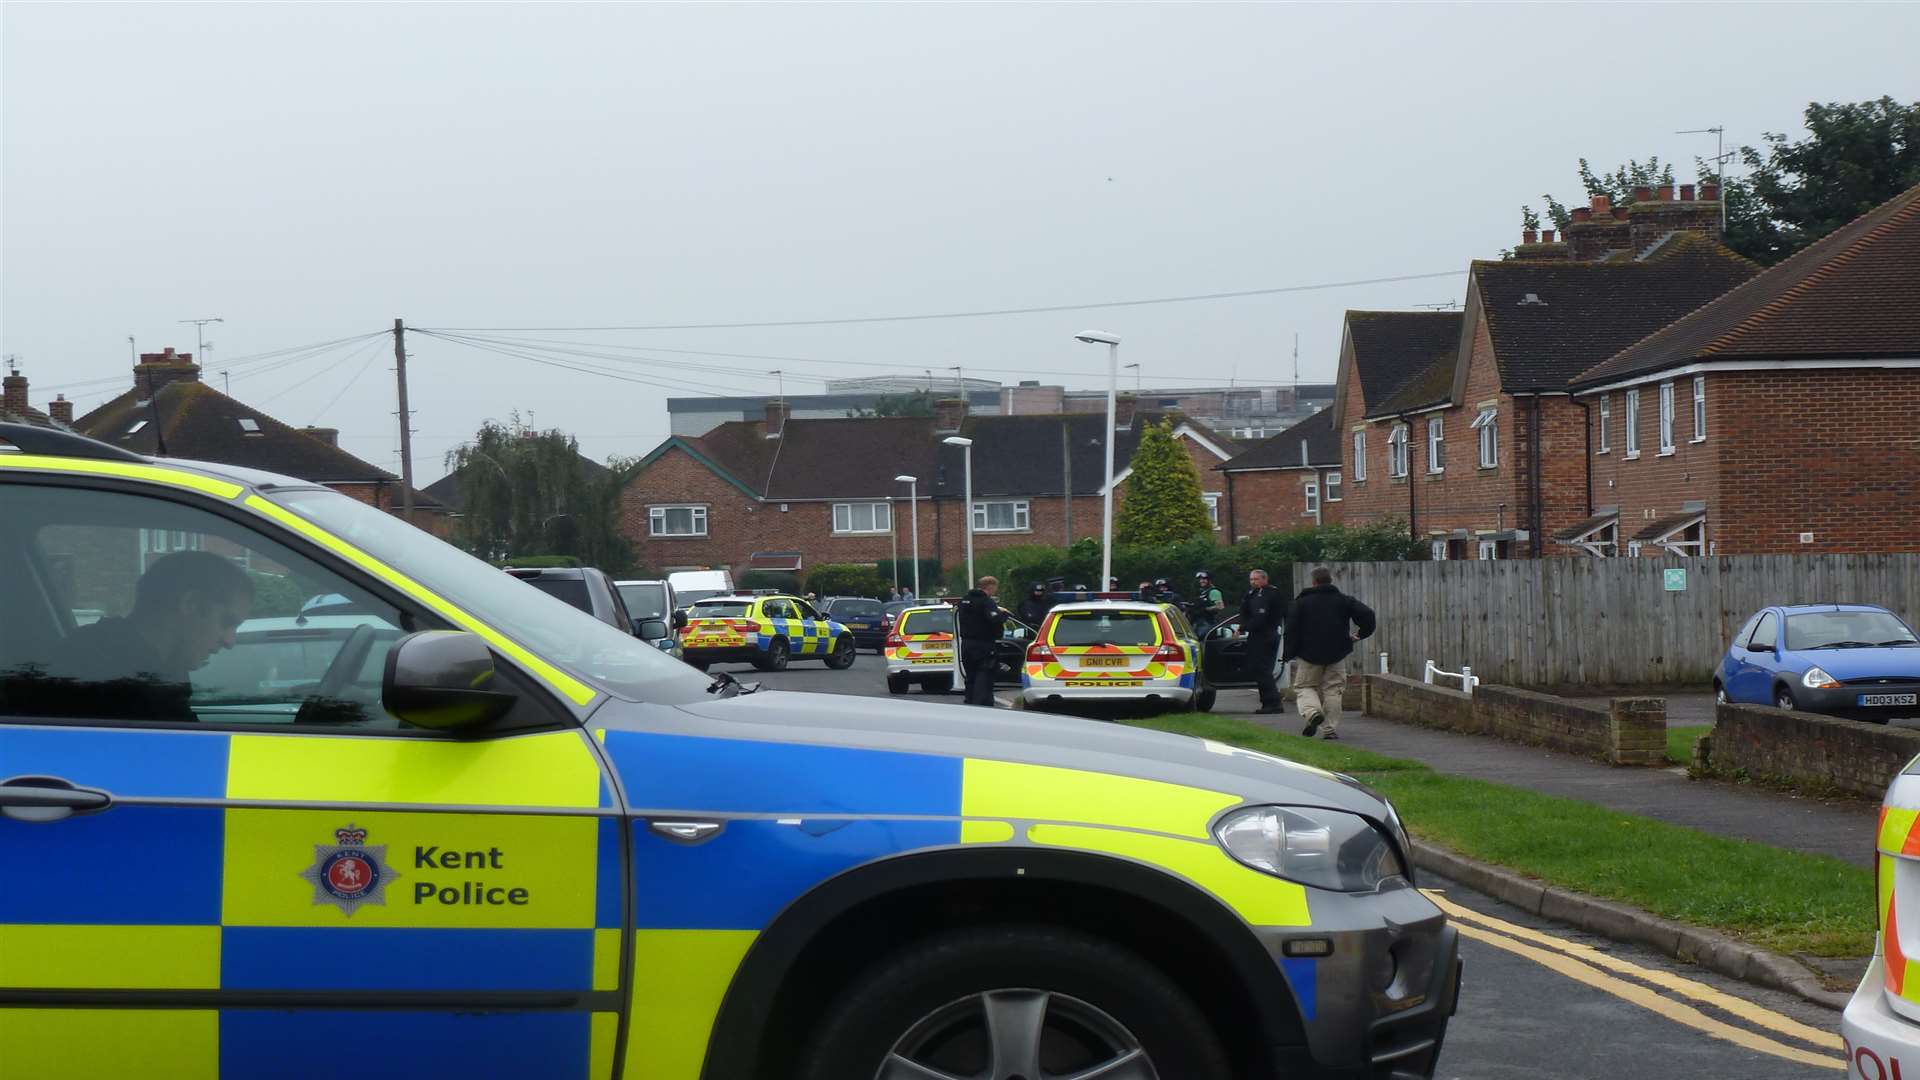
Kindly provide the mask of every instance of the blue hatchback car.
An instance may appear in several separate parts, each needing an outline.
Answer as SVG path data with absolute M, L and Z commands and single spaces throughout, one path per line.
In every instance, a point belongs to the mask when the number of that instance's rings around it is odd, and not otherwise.
M 1832 714 L 1883 723 L 1896 716 L 1920 715 L 1920 637 L 1907 623 L 1885 608 L 1867 605 L 1833 604 L 1769 607 L 1753 615 L 1734 638 L 1713 682 L 1718 701 L 1769 704 L 1783 708 Z

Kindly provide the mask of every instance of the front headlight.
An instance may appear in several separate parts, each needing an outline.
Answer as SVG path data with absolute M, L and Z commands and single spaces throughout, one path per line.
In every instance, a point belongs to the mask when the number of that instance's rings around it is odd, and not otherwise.
M 1819 667 L 1814 665 L 1803 675 L 1802 682 L 1805 687 L 1812 689 L 1828 689 L 1840 687 L 1841 683 Z
M 1390 839 L 1364 817 L 1340 811 L 1305 807 L 1255 806 L 1235 811 L 1221 818 L 1213 830 L 1217 840 L 1235 859 L 1257 870 L 1303 884 L 1336 891 L 1353 892 L 1371 891 L 1390 878 L 1405 877 L 1405 868 Z

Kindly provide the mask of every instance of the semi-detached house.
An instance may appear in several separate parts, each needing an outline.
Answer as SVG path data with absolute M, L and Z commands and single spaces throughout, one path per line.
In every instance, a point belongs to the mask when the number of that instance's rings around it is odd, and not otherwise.
M 1227 534 L 1238 540 L 1268 533 L 1341 522 L 1345 491 L 1340 447 L 1331 409 L 1323 409 L 1283 431 L 1261 441 L 1216 467 L 1226 481 L 1225 501 L 1229 509 L 1225 525 Z
M 622 493 L 621 526 L 644 564 L 664 570 L 716 567 L 800 571 L 821 565 L 912 558 L 912 532 L 917 521 L 920 555 L 949 567 L 964 563 L 967 515 L 972 517 L 976 552 L 1019 544 L 1063 545 L 1100 533 L 1106 430 L 1104 414 L 971 416 L 962 401 L 940 401 L 933 417 L 792 419 L 782 402 L 770 403 L 764 420 L 728 422 L 699 437 L 673 436 L 652 451 Z M 1177 414 L 1135 410 L 1124 398 L 1116 418 L 1116 502 L 1124 498 L 1128 463 L 1146 425 L 1168 419 L 1197 466 L 1216 527 L 1230 515 L 1224 476 L 1213 469 L 1241 448 Z M 943 442 L 951 435 L 971 439 L 972 507 L 965 506 L 966 450 Z M 902 474 L 918 478 L 913 486 L 895 480 Z

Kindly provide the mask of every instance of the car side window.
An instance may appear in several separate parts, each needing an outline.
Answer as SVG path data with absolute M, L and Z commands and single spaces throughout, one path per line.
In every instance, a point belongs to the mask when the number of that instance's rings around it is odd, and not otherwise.
M 1754 630 L 1765 612 L 1751 616 L 1747 623 L 1737 632 L 1733 642 L 1733 648 L 1738 649 L 1745 648 L 1749 643 Z
M 1777 646 L 1778 636 L 1778 621 L 1774 613 L 1768 612 L 1762 615 L 1750 638 L 1750 646 L 1772 649 Z
M 797 618 L 818 620 L 823 617 L 807 602 L 803 600 L 796 600 L 791 602 L 797 613 Z
M 9 484 L 0 490 L 0 564 L 9 567 L 0 595 L 12 632 L 0 637 L 0 722 L 29 717 L 134 722 L 185 722 L 266 727 L 308 723 L 396 730 L 403 725 L 380 705 L 386 654 L 407 632 L 444 626 L 423 612 L 403 611 L 347 579 L 242 523 L 171 500 L 98 489 Z
M 789 610 L 788 603 L 784 600 L 774 599 L 765 601 L 761 604 L 762 617 L 769 619 L 783 619 L 793 617 Z

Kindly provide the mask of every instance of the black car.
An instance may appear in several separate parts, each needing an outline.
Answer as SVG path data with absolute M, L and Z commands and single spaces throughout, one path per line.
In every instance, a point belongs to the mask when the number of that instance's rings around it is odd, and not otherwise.
M 596 619 L 630 634 L 638 634 L 625 604 L 610 578 L 598 568 L 522 568 L 506 567 L 507 573 L 591 615 Z
M 887 605 L 876 599 L 857 597 L 834 596 L 822 598 L 817 605 L 821 612 L 846 626 L 853 633 L 857 648 L 871 649 L 877 653 L 884 652 L 884 642 L 890 626 L 886 611 Z

